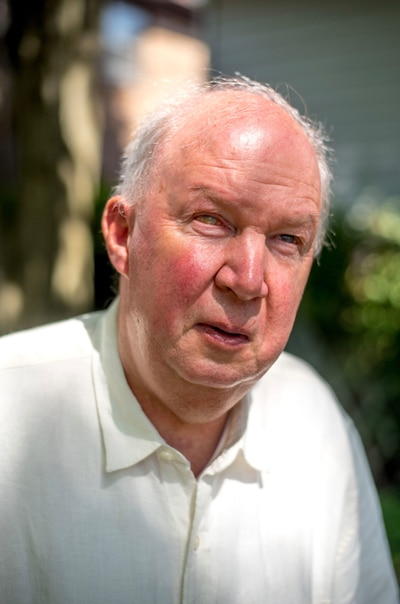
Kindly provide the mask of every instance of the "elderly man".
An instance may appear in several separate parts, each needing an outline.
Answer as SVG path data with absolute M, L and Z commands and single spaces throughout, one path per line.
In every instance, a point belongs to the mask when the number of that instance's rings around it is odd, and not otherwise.
M 357 433 L 328 388 L 308 366 L 284 352 L 314 257 L 323 243 L 328 213 L 330 174 L 322 133 L 267 86 L 240 79 L 221 80 L 192 91 L 148 117 L 125 155 L 120 186 L 105 207 L 102 226 L 109 257 L 120 277 L 120 294 L 107 311 L 3 338 L 1 349 L 1 548 L 0 579 L 2 604 L 112 604 L 265 604 L 395 604 L 397 592 L 376 494 Z

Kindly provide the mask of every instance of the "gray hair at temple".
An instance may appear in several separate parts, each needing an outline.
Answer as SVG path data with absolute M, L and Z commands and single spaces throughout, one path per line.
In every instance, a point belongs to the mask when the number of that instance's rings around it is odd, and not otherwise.
M 127 145 L 122 159 L 119 183 L 116 187 L 114 193 L 133 203 L 144 198 L 150 185 L 151 172 L 164 144 L 172 133 L 186 121 L 188 109 L 195 107 L 203 96 L 220 92 L 244 92 L 260 96 L 283 108 L 302 128 L 309 140 L 315 152 L 319 168 L 321 183 L 321 215 L 316 240 L 315 255 L 319 254 L 325 242 L 327 232 L 330 210 L 332 173 L 331 169 L 332 151 L 329 145 L 329 140 L 321 123 L 303 115 L 286 100 L 283 96 L 270 86 L 240 75 L 233 77 L 219 77 L 203 83 L 188 83 L 177 96 L 162 103 L 155 110 L 145 117 L 134 133 L 132 141 Z M 229 109 L 222 110 L 227 120 L 235 111 L 235 106 L 230 105 Z

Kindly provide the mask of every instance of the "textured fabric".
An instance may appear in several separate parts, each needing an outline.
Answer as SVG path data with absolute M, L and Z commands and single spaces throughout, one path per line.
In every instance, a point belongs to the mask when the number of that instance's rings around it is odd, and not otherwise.
M 376 493 L 356 430 L 325 384 L 305 363 L 284 353 L 232 415 L 216 456 L 196 481 L 185 458 L 164 442 L 142 411 L 128 387 L 117 354 L 114 304 L 110 310 L 0 339 L 0 604 L 178 604 L 264 604 L 396 604 L 397 594 Z

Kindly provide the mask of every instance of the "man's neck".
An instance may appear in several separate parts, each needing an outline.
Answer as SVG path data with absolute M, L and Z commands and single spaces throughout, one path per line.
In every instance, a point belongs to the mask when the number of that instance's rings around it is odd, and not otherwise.
M 144 412 L 166 443 L 181 453 L 189 461 L 193 474 L 197 477 L 206 467 L 217 447 L 224 429 L 229 414 L 229 410 L 215 419 L 207 422 L 191 423 L 183 421 L 176 416 L 164 405 L 149 397 L 147 393 L 139 391 L 134 384 L 129 384 Z
M 164 422 L 159 431 L 161 435 L 168 444 L 183 454 L 190 464 L 193 474 L 197 477 L 201 474 L 212 458 L 217 447 L 224 429 L 227 419 L 226 415 L 209 424 L 177 426 L 174 428 L 166 426 Z

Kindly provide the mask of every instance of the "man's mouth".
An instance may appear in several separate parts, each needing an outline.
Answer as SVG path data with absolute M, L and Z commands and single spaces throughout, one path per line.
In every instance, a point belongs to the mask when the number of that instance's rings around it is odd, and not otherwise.
M 224 344 L 230 346 L 237 346 L 249 343 L 249 338 L 247 334 L 241 331 L 236 331 L 236 330 L 218 325 L 200 323 L 197 327 L 206 337 L 217 343 Z

